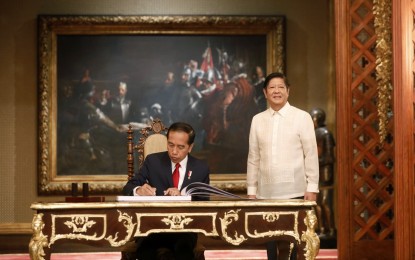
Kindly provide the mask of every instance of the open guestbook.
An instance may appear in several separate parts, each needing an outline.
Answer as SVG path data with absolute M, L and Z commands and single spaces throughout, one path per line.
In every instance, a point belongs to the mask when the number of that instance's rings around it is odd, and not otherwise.
M 222 200 L 225 199 L 244 199 L 243 197 L 236 195 L 220 189 L 201 182 L 194 182 L 185 187 L 182 192 L 183 196 L 117 196 L 116 199 L 118 201 L 190 201 L 194 195 L 199 198 L 205 198 L 207 199 L 218 198 Z

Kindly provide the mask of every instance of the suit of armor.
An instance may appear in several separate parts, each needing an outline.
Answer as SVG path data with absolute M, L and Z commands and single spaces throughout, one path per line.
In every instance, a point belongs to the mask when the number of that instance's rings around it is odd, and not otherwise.
M 334 186 L 334 167 L 335 159 L 334 152 L 335 142 L 333 136 L 327 128 L 325 124 L 325 113 L 322 109 L 314 108 L 310 113 L 314 121 L 317 144 L 319 159 L 319 185 L 320 193 L 317 200 L 317 206 L 316 210 L 318 219 L 318 232 L 320 237 L 334 237 L 336 232 L 334 220 L 333 208 Z

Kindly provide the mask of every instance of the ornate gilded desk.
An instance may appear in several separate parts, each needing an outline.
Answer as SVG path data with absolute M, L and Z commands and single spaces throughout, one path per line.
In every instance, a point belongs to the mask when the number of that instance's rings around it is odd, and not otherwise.
M 219 238 L 235 248 L 242 248 L 246 245 L 260 245 L 271 240 L 287 240 L 298 245 L 298 259 L 314 259 L 319 251 L 320 242 L 315 230 L 317 220 L 313 209 L 315 202 L 300 200 L 245 200 L 227 201 L 194 201 L 146 202 L 110 202 L 88 203 L 32 203 L 31 208 L 36 211 L 32 223 L 33 234 L 29 244 L 30 259 L 50 259 L 54 246 L 68 242 L 86 243 L 99 247 L 121 247 L 135 237 L 143 237 L 155 232 L 196 232 L 208 237 Z

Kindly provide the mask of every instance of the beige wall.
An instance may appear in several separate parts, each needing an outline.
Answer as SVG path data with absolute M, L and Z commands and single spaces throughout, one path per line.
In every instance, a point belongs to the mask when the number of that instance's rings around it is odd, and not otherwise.
M 30 222 L 33 214 L 29 207 L 32 202 L 56 200 L 63 198 L 37 196 L 37 99 L 37 15 L 42 14 L 66 14 L 75 15 L 79 14 L 164 15 L 285 15 L 287 19 L 287 74 L 292 84 L 290 103 L 307 111 L 316 106 L 326 110 L 329 128 L 333 130 L 335 113 L 334 109 L 333 46 L 332 30 L 330 24 L 332 13 L 329 6 L 330 0 L 256 0 L 211 0 L 207 1 L 187 0 L 89 0 L 85 1 L 75 0 L 23 0 L 21 1 L 0 1 L 0 59 L 1 63 L 0 78 L 0 171 L 1 175 L 0 192 L 0 204 L 1 210 L 0 223 L 15 222 Z

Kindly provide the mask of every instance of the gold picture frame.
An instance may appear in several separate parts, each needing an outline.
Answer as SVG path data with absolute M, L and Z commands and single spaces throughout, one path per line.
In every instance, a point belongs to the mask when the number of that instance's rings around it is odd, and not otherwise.
M 95 172 L 77 170 L 69 167 L 79 162 L 80 150 L 67 152 L 70 147 L 69 142 L 74 142 L 68 132 L 76 122 L 71 117 L 78 112 L 67 115 L 61 113 L 66 109 L 64 101 L 68 94 L 73 95 L 74 90 L 67 87 L 89 80 L 90 67 L 99 68 L 99 72 L 94 74 L 98 88 L 106 84 L 112 87 L 117 83 L 136 77 L 136 83 L 140 75 L 150 75 L 156 70 L 148 63 L 157 63 L 159 72 L 164 76 L 163 67 L 167 63 L 172 66 L 177 64 L 168 60 L 170 54 L 179 55 L 181 50 L 171 49 L 180 47 L 184 50 L 193 50 L 197 40 L 203 40 L 208 48 L 213 48 L 212 53 L 223 56 L 224 47 L 228 44 L 237 50 L 230 54 L 234 59 L 235 66 L 255 57 L 267 72 L 285 70 L 285 18 L 281 16 L 67 16 L 41 15 L 38 19 L 38 41 L 39 69 L 38 73 L 39 95 L 39 134 L 38 191 L 40 195 L 70 195 L 72 183 L 89 183 L 89 194 L 119 194 L 127 179 L 127 171 L 101 172 L 107 162 L 104 158 L 101 164 L 96 164 Z M 212 171 L 211 182 L 214 186 L 234 192 L 242 192 L 246 189 L 244 172 L 218 172 Z M 109 68 L 110 64 L 120 63 L 129 68 L 137 66 L 137 73 L 130 72 L 128 78 L 116 67 Z M 144 53 L 161 54 L 157 58 L 145 59 L 136 53 Z M 84 146 L 90 143 L 89 135 L 78 133 L 82 138 Z M 117 75 L 117 80 L 106 80 L 107 75 Z M 73 74 L 82 67 L 84 74 Z M 192 46 L 183 46 L 182 42 L 190 42 Z M 122 144 L 127 146 L 127 140 L 119 139 Z M 138 88 L 133 88 L 136 94 L 143 91 Z M 89 46 L 91 51 L 78 51 Z M 114 153 L 106 158 L 112 158 L 119 155 Z M 192 59 L 188 57 L 182 58 L 182 62 Z M 222 45 L 213 46 L 222 41 Z M 163 53 L 168 48 L 170 53 Z M 250 77 L 251 70 L 245 77 Z M 238 55 L 244 59 L 237 60 Z M 131 64 L 136 61 L 141 64 Z M 251 118 L 246 118 L 249 124 Z M 240 164 L 247 163 L 239 160 Z M 76 84 L 74 80 L 79 80 Z

